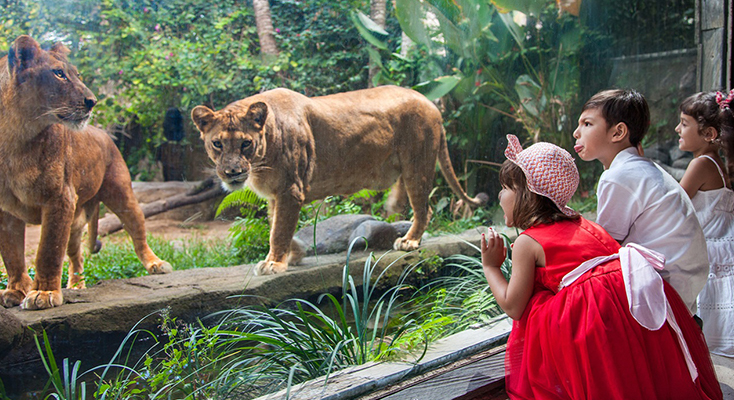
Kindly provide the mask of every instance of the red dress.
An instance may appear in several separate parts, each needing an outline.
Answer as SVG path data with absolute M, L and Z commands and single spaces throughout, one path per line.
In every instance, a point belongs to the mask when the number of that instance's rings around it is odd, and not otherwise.
M 558 287 L 562 277 L 586 260 L 617 253 L 621 246 L 596 223 L 581 219 L 573 221 L 566 221 L 532 227 L 523 232 L 538 242 L 544 249 L 546 266 L 535 269 L 533 294 L 520 320 L 514 322 L 506 353 L 506 390 L 511 399 L 686 399 L 722 399 L 722 394 L 702 332 L 673 288 L 665 282 L 664 290 L 698 372 L 698 377 L 693 381 L 676 335 L 667 322 L 656 332 L 643 327 L 633 317 L 629 310 L 619 259 L 606 262 L 583 275 L 570 285 L 559 291 Z

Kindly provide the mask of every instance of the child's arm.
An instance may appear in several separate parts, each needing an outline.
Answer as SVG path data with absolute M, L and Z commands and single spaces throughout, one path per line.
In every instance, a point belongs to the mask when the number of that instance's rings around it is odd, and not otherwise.
M 514 320 L 521 319 L 533 290 L 535 268 L 539 260 L 544 259 L 544 254 L 541 245 L 527 235 L 520 235 L 513 245 L 512 274 L 509 283 L 505 280 L 500 268 L 506 257 L 506 251 L 502 237 L 491 229 L 488 236 L 482 235 L 481 246 L 482 261 L 484 274 L 499 306 Z

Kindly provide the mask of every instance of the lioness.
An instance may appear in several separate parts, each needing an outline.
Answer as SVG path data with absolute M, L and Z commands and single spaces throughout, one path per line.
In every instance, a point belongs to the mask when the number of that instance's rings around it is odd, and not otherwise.
M 382 190 L 393 186 L 388 203 L 392 212 L 399 210 L 407 194 L 414 213 L 412 226 L 405 236 L 396 240 L 393 247 L 398 250 L 412 250 L 418 247 L 430 218 L 428 198 L 433 185 L 437 157 L 442 171 L 452 190 L 467 204 L 478 206 L 483 203 L 479 198 L 471 199 L 462 190 L 450 162 L 441 115 L 437 107 L 418 92 L 401 87 L 387 86 L 313 98 L 285 89 L 275 89 L 237 101 L 216 112 L 204 106 L 197 106 L 192 111 L 192 119 L 200 131 L 208 156 L 216 165 L 217 173 L 226 189 L 235 190 L 247 184 L 256 192 L 269 200 L 271 219 L 270 249 L 266 259 L 257 265 L 256 272 L 262 275 L 287 271 L 289 247 L 298 221 L 299 211 L 303 204 L 332 195 L 349 195 L 364 188 Z
M 8 275 L 7 290 L 0 291 L 0 297 L 5 307 L 20 305 L 24 309 L 46 309 L 63 304 L 61 288 L 62 268 L 65 249 L 70 260 L 67 287 L 84 288 L 81 243 L 84 225 L 90 223 L 89 241 L 91 249 L 96 241 L 98 212 L 100 200 L 120 218 L 134 243 L 135 251 L 149 273 L 165 273 L 171 271 L 170 264 L 158 258 L 147 245 L 143 215 L 132 191 L 129 173 L 125 163 L 110 137 L 103 131 L 86 125 L 96 101 L 95 95 L 80 81 L 77 69 L 67 61 L 68 49 L 59 43 L 49 51 L 42 50 L 36 41 L 25 35 L 16 39 L 7 56 L 0 59 L 0 183 L 0 250 Z M 26 269 L 24 253 L 25 223 L 41 224 L 41 236 L 36 258 L 36 277 L 32 282 Z

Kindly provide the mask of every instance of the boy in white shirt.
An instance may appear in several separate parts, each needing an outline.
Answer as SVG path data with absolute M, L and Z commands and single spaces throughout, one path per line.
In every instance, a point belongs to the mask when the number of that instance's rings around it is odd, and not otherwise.
M 650 121 L 648 105 L 644 97 L 636 91 L 616 90 L 607 90 L 598 93 L 586 102 L 579 118 L 579 124 L 573 135 L 576 140 L 575 150 L 583 161 L 599 160 L 605 168 L 597 187 L 597 223 L 607 230 L 611 236 L 622 244 L 636 243 L 661 253 L 667 258 L 665 268 L 660 275 L 674 287 L 694 315 L 696 311 L 696 298 L 706 282 L 709 268 L 705 239 L 689 197 L 675 179 L 650 160 L 640 155 L 640 144 L 648 128 Z

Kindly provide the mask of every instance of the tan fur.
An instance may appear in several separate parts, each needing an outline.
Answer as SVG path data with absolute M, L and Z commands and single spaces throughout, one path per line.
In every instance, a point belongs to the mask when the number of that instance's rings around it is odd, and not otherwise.
M 5 307 L 20 305 L 25 309 L 46 309 L 63 304 L 61 288 L 62 266 L 65 249 L 70 261 L 67 287 L 84 288 L 81 242 L 84 227 L 90 220 L 90 248 L 96 241 L 96 225 L 100 201 L 119 216 L 134 243 L 135 251 L 149 273 L 165 273 L 171 271 L 171 265 L 157 257 L 146 244 L 144 218 L 132 191 L 130 177 L 125 163 L 113 142 L 105 132 L 86 125 L 96 98 L 79 79 L 77 71 L 66 59 L 68 51 L 63 45 L 57 45 L 49 51 L 43 51 L 31 37 L 21 35 L 14 43 L 7 56 L 0 59 L 0 183 L 0 250 L 8 275 L 8 289 L 0 292 L 0 299 Z M 24 254 L 24 236 L 26 223 L 42 225 L 40 242 L 36 257 L 36 276 L 33 282 L 27 272 Z
M 463 192 L 451 166 L 439 110 L 421 94 L 401 87 L 387 86 L 320 97 L 310 98 L 286 89 L 276 89 L 235 102 L 216 112 L 204 106 L 198 106 L 192 110 L 192 119 L 199 129 L 209 157 L 216 165 L 217 174 L 228 189 L 236 189 L 246 184 L 269 201 L 271 216 L 270 250 L 265 260 L 258 264 L 257 272 L 261 274 L 279 273 L 287 269 L 289 247 L 297 224 L 299 211 L 303 204 L 332 195 L 349 195 L 364 188 L 382 190 L 393 187 L 388 204 L 393 211 L 400 210 L 408 198 L 414 212 L 413 224 L 406 235 L 395 242 L 395 250 L 412 250 L 417 248 L 430 219 L 428 198 L 434 182 L 436 160 L 453 191 L 467 204 L 478 206 L 482 201 L 470 198 Z

